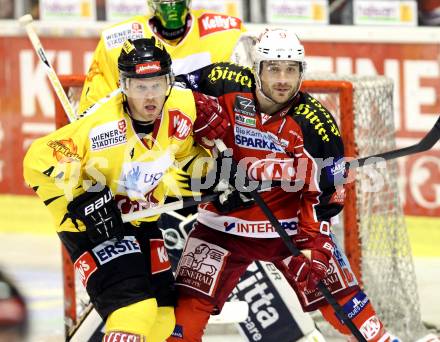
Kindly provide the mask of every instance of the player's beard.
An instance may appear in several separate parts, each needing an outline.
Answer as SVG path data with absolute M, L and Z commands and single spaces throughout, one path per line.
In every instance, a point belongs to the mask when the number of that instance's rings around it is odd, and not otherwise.
M 258 88 L 257 92 L 257 96 L 261 111 L 265 113 L 270 115 L 276 112 L 289 104 L 295 97 L 297 93 L 298 89 L 299 81 L 294 85 L 288 83 L 284 84 L 282 89 L 287 91 L 284 95 L 280 96 L 276 94 L 277 84 L 277 82 L 266 84 L 268 83 L 263 83 L 261 88 Z
M 296 84 L 277 82 L 273 84 L 270 84 L 266 87 L 263 86 L 263 91 L 265 95 L 277 105 L 283 105 L 293 99 L 297 91 L 298 87 L 298 83 Z

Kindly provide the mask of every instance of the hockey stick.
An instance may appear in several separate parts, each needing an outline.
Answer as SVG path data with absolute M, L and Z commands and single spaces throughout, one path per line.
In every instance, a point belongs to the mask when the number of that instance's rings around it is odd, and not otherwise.
M 24 27 L 31 42 L 37 55 L 44 66 L 47 75 L 54 90 L 56 95 L 59 99 L 66 114 L 70 122 L 76 121 L 77 117 L 73 108 L 54 69 L 48 59 L 44 49 L 32 23 L 33 23 L 33 19 L 30 14 L 26 14 L 18 19 L 21 26 Z M 84 322 L 89 315 L 91 311 L 96 311 L 93 309 L 89 309 L 85 315 L 73 326 L 66 322 L 65 326 L 66 340 L 70 340 L 76 328 Z M 65 256 L 65 252 L 63 252 L 63 259 Z
M 31 42 L 40 60 L 44 65 L 46 73 L 57 96 L 60 101 L 67 116 L 70 122 L 72 122 L 78 119 L 72 106 L 54 69 L 47 58 L 45 51 L 37 34 L 32 24 L 33 20 L 32 15 L 28 14 L 19 18 L 20 25 L 24 27 Z M 86 309 L 86 313 L 78 321 L 74 326 L 66 325 L 66 340 L 80 341 L 85 340 L 82 336 L 87 335 L 87 331 L 97 329 L 102 321 L 94 308 L 92 307 Z M 94 105 L 87 110 L 84 114 L 89 115 L 96 111 L 98 106 Z M 110 94 L 115 94 L 116 90 Z M 106 97 L 108 98 L 105 102 L 109 100 L 108 96 Z
M 279 235 L 290 252 L 295 256 L 301 255 L 301 251 L 296 246 L 289 237 L 285 230 L 256 190 L 252 190 L 247 192 L 261 209 Z M 323 281 L 319 281 L 317 287 L 327 301 L 332 307 L 337 315 L 344 323 L 356 339 L 362 342 L 366 342 L 365 338 L 347 315 L 330 291 L 326 286 Z M 223 154 L 227 149 L 227 148 L 223 141 L 216 139 L 215 144 L 218 150 Z M 231 162 L 238 171 L 241 168 L 231 156 Z M 249 180 L 245 172 L 242 172 L 244 179 L 248 184 Z
M 219 193 L 209 193 L 211 194 L 201 195 L 198 199 L 190 197 L 180 200 L 164 204 L 160 206 L 132 212 L 132 213 L 123 214 L 121 215 L 124 222 L 128 222 L 136 220 L 143 218 L 154 216 L 186 208 L 200 204 L 213 201 L 219 196 Z M 271 182 L 261 182 L 257 188 L 258 191 L 265 191 L 275 186 L 278 186 L 282 182 L 274 184 Z
M 355 159 L 347 163 L 347 168 L 354 169 L 377 163 L 382 159 L 387 161 L 401 157 L 408 156 L 429 150 L 440 140 L 440 115 L 436 122 L 429 132 L 416 144 L 403 148 L 385 152 L 361 158 Z M 156 208 L 142 210 L 127 214 L 122 215 L 125 222 L 132 220 L 136 220 L 145 217 L 155 216 L 166 212 L 170 210 L 177 210 L 211 201 L 217 196 L 216 194 L 202 196 L 198 199 L 188 198 L 170 203 L 164 205 Z M 277 186 L 281 184 L 281 182 L 273 182 L 273 186 Z M 342 185 L 345 181 L 345 178 L 341 183 Z M 334 184 L 339 186 L 339 183 Z
M 215 200 L 219 195 L 214 193 L 215 194 L 202 195 L 199 199 L 191 198 L 187 198 L 182 200 L 176 201 L 152 208 L 141 210 L 126 214 L 121 215 L 124 222 L 128 222 L 137 220 L 142 218 L 154 216 L 169 212 L 178 210 Z
M 57 96 L 70 122 L 72 122 L 80 118 L 88 116 L 95 112 L 105 103 L 121 92 L 120 88 L 115 89 L 104 97 L 100 99 L 78 116 L 75 113 L 75 111 L 69 100 L 57 75 L 53 67 L 49 61 L 41 42 L 32 24 L 34 20 L 30 14 L 26 14 L 18 19 L 22 27 L 24 27 L 37 55 L 44 66 L 46 73 Z
M 440 114 L 436 122 L 429 132 L 416 144 L 407 147 L 386 152 L 377 154 L 370 156 L 357 159 L 349 162 L 349 168 L 353 168 L 362 167 L 368 165 L 373 164 L 378 162 L 377 158 L 381 158 L 388 161 L 394 159 L 426 151 L 432 148 L 440 139 Z
M 37 34 L 32 24 L 34 20 L 30 14 L 26 14 L 18 19 L 22 27 L 24 27 L 31 42 L 40 60 L 43 64 L 45 68 L 48 77 L 61 103 L 70 122 L 76 120 L 75 112 L 63 88 L 55 71 L 46 55 L 45 51 Z

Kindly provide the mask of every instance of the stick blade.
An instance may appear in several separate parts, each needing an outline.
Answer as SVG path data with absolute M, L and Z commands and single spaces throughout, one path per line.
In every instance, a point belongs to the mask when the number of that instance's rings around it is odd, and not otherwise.
M 26 14 L 19 18 L 18 20 L 21 26 L 23 26 L 23 27 L 33 22 L 33 18 L 31 14 Z
M 436 129 L 437 127 L 438 132 L 440 132 L 440 114 L 435 125 Z
M 422 152 L 431 149 L 440 139 L 440 116 L 439 116 L 434 126 L 422 140 L 419 144 L 420 147 L 419 152 Z

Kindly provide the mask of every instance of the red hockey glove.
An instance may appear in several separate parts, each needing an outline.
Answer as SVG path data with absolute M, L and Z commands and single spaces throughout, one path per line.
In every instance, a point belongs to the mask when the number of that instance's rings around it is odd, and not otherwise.
M 310 259 L 302 255 L 292 258 L 288 264 L 289 272 L 299 284 L 300 286 L 310 291 L 316 289 L 318 282 L 325 278 L 327 276 L 327 272 L 329 268 L 329 261 L 333 253 L 334 248 L 334 244 L 328 235 L 319 234 L 313 238 L 309 236 L 300 235 L 295 238 L 297 247 L 302 250 L 310 250 L 311 254 Z
M 198 92 L 193 92 L 197 113 L 197 117 L 194 123 L 194 137 L 196 142 L 209 149 L 214 146 L 213 139 L 222 139 L 226 133 L 226 129 L 230 124 L 227 115 L 218 103 L 216 99 Z

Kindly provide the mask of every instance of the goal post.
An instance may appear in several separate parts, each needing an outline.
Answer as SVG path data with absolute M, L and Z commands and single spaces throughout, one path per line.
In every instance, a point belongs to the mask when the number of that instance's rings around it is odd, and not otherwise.
M 354 138 L 353 99 L 353 83 L 342 80 L 331 79 L 329 80 L 317 80 L 305 79 L 302 84 L 301 90 L 308 92 L 317 97 L 330 112 L 334 114 L 340 128 L 342 138 L 344 142 L 344 151 L 346 156 L 355 157 L 360 156 L 357 152 Z M 344 237 L 343 241 L 345 253 L 359 282 L 362 283 L 362 271 L 361 264 L 362 252 L 361 247 L 360 236 L 357 229 L 347 229 L 343 231 Z M 345 186 L 346 198 L 344 205 L 343 222 L 343 227 L 358 227 L 356 211 L 356 184 L 353 181 Z
M 356 274 L 360 279 L 379 316 L 389 330 L 405 341 L 415 340 L 426 332 L 421 319 L 420 306 L 412 254 L 399 195 L 397 161 L 388 162 L 357 169 L 354 187 L 348 189 L 346 201 L 344 205 L 342 234 L 338 235 L 344 239 L 345 251 Z M 339 75 L 318 73 L 305 75 L 304 89 L 309 92 L 326 106 L 335 117 L 341 129 L 347 156 L 358 158 L 396 149 L 393 102 L 393 81 L 383 76 L 375 76 Z M 332 80 L 348 82 L 352 85 L 351 99 L 347 99 L 352 109 L 345 109 L 346 103 L 339 100 L 330 92 L 320 88 L 319 84 L 325 84 Z M 310 82 L 315 84 L 309 87 Z
M 386 164 L 357 169 L 355 181 L 346 186 L 346 198 L 340 222 L 334 226 L 336 232 L 344 247 L 345 252 L 356 275 L 363 286 L 379 315 L 389 330 L 404 340 L 414 340 L 425 333 L 421 317 L 417 286 L 411 250 L 398 189 L 398 169 L 395 161 L 391 161 Z M 334 116 L 339 126 L 344 143 L 346 156 L 357 158 L 391 150 L 396 148 L 393 108 L 393 83 L 390 79 L 380 76 L 344 76 L 329 74 L 308 74 L 302 84 L 302 90 L 308 92 L 322 103 Z M 86 310 L 85 304 L 78 305 L 78 285 L 69 256 L 63 251 L 63 262 L 66 333 L 73 329 L 82 310 Z M 85 75 L 68 75 L 58 77 L 76 110 L 85 78 Z M 68 120 L 59 101 L 56 99 L 56 123 L 57 127 L 67 124 Z

